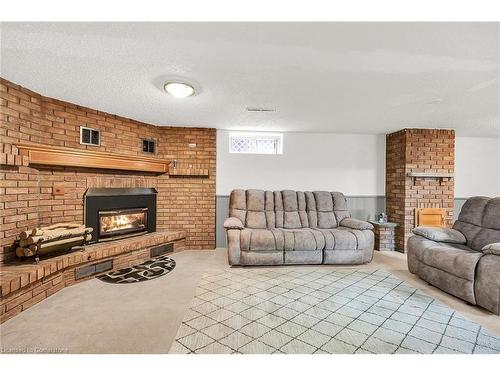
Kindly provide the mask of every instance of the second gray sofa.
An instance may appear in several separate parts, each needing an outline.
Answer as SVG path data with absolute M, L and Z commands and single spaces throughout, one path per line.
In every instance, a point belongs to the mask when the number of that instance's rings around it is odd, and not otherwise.
M 457 221 L 453 224 L 453 229 L 445 228 L 418 227 L 413 230 L 415 236 L 410 237 L 408 241 L 408 266 L 410 271 L 431 284 L 472 304 L 480 306 L 496 314 L 500 314 L 500 198 L 474 197 L 467 200 L 462 208 Z
M 227 233 L 228 256 L 230 265 L 270 265 L 293 264 L 360 264 L 370 262 L 373 256 L 374 238 L 373 227 L 370 223 L 352 218 L 347 208 L 347 202 L 343 193 L 321 191 L 309 192 L 293 191 L 233 190 L 230 196 L 229 209 L 229 217 L 224 223 Z

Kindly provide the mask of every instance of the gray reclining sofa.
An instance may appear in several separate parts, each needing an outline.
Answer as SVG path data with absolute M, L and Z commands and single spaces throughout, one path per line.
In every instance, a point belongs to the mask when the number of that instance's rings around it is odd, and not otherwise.
M 293 191 L 235 190 L 230 194 L 229 217 L 224 223 L 227 233 L 228 256 L 230 265 L 271 265 L 294 264 L 360 264 L 370 262 L 373 256 L 374 239 L 373 226 L 367 222 L 350 218 L 346 199 L 342 193 L 321 191 L 309 192 Z
M 467 200 L 463 206 L 457 221 L 453 224 L 453 229 L 445 228 L 418 227 L 413 230 L 414 235 L 408 239 L 408 266 L 410 271 L 429 283 L 472 304 L 480 306 L 498 315 L 500 311 L 500 198 L 473 197 Z

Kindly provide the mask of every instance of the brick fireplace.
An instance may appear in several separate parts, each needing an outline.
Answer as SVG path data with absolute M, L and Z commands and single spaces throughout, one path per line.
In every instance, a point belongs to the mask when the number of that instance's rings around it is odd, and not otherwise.
M 454 194 L 455 130 L 437 129 L 405 129 L 386 135 L 386 209 L 389 220 L 398 224 L 396 231 L 396 249 L 405 253 L 407 240 L 412 235 L 411 231 L 416 225 L 416 220 L 433 215 L 432 219 L 433 225 L 451 226 L 453 218 Z M 443 216 L 437 219 L 437 213 Z
M 215 242 L 216 129 L 155 126 L 43 96 L 0 78 L 0 317 L 1 323 L 66 286 L 85 280 L 104 270 L 117 269 L 140 263 L 164 251 L 176 251 L 184 249 L 214 249 Z M 70 253 L 65 253 L 41 259 L 40 263 L 16 260 L 14 243 L 20 232 L 57 223 L 78 223 L 88 225 L 93 220 L 94 234 L 100 233 L 102 238 L 114 240 L 95 243 Z M 101 135 L 99 146 L 80 145 L 80 127 L 98 129 Z M 36 147 L 36 152 L 53 151 L 52 164 L 36 163 L 37 159 L 24 148 L 28 144 L 29 151 Z M 90 221 L 84 203 L 91 196 L 99 202 Z M 142 146 L 144 138 L 156 141 L 154 154 L 144 155 Z M 70 159 L 81 161 L 78 165 L 56 164 L 62 149 Z M 87 164 L 96 154 L 106 167 Z M 122 201 L 108 206 L 102 202 L 111 196 Z M 177 168 L 156 169 L 167 165 L 174 159 Z M 131 165 L 142 166 L 147 164 L 148 168 L 126 169 Z
M 211 249 L 215 247 L 215 189 L 216 167 L 216 130 L 208 128 L 188 128 L 151 125 L 43 96 L 6 80 L 0 78 L 1 123 L 0 130 L 0 197 L 1 218 L 0 239 L 0 264 L 13 259 L 15 255 L 11 246 L 19 231 L 60 222 L 73 222 L 84 223 L 84 193 L 90 188 L 151 188 L 157 190 L 157 228 L 186 231 L 186 248 L 191 249 Z M 16 144 L 27 142 L 52 146 L 124 154 L 131 158 L 144 156 L 142 149 L 142 138 L 152 139 L 156 141 L 155 159 L 170 161 L 176 160 L 177 172 L 159 174 L 134 171 L 39 165 L 30 165 L 27 156 L 21 156 Z M 80 144 L 80 126 L 96 128 L 102 132 L 100 146 L 88 146 Z M 189 175 L 194 168 L 205 171 L 203 176 Z

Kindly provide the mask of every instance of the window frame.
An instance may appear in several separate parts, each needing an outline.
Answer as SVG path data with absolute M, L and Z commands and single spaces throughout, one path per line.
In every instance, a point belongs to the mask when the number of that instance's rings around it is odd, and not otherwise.
M 248 155 L 283 155 L 283 133 L 257 132 L 229 132 L 229 140 L 228 144 L 229 148 L 229 153 L 233 154 Z M 250 139 L 252 143 L 251 150 L 248 152 L 242 152 L 234 151 L 232 147 L 233 141 L 236 138 L 246 138 Z M 275 143 L 275 149 L 276 149 L 274 153 L 260 152 L 256 149 L 256 142 L 260 140 L 273 140 Z
M 142 138 L 141 141 L 141 149 L 143 154 L 150 155 L 155 155 L 157 152 L 157 143 L 155 139 L 149 138 Z M 146 151 L 144 151 L 144 142 L 147 142 L 148 150 Z M 153 146 L 153 152 L 150 152 L 149 150 L 151 143 Z
M 101 145 L 101 133 L 100 129 L 88 127 L 86 126 L 80 126 L 80 144 L 83 145 L 96 147 L 100 147 Z M 88 130 L 90 138 L 88 143 L 83 141 L 83 134 L 84 130 Z M 97 133 L 98 140 L 98 144 L 92 143 L 92 142 L 93 131 Z

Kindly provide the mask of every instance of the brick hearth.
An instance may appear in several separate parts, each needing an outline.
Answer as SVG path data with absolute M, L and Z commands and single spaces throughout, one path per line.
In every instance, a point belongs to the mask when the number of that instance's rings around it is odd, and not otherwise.
M 157 232 L 111 242 L 100 243 L 87 246 L 73 252 L 41 260 L 39 264 L 28 261 L 17 261 L 1 268 L 0 273 L 1 282 L 0 297 L 0 323 L 9 319 L 67 286 L 95 277 L 97 274 L 77 279 L 76 270 L 81 266 L 109 260 L 113 261 L 113 271 L 140 263 L 150 258 L 150 249 L 156 246 L 168 243 L 172 243 L 176 252 L 185 248 L 185 232 L 179 231 L 160 231 Z
M 404 129 L 386 136 L 386 209 L 389 221 L 397 223 L 396 234 L 396 250 L 405 252 L 407 240 L 412 235 L 411 231 L 415 226 L 415 208 L 442 208 L 446 210 L 446 226 L 451 226 L 453 218 L 454 196 L 454 178 L 443 178 L 441 182 L 438 178 L 410 178 L 406 173 L 415 172 L 454 173 L 455 149 L 455 135 L 454 130 L 435 129 Z

